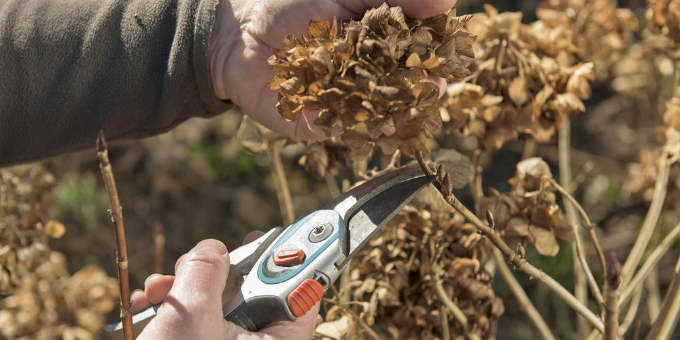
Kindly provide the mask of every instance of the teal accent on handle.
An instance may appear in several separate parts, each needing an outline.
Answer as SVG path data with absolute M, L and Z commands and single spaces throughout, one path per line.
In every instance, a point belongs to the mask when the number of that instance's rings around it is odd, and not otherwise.
M 268 284 L 275 284 L 283 282 L 295 276 L 300 272 L 323 252 L 336 240 L 342 237 L 344 231 L 342 218 L 335 210 L 318 210 L 308 215 L 297 222 L 290 226 L 271 248 L 259 265 L 258 270 L 258 276 L 261 281 Z M 338 218 L 337 225 L 334 226 L 338 229 L 316 252 L 310 256 L 307 256 L 302 264 L 296 269 L 281 277 L 273 278 L 266 276 L 263 272 L 263 268 L 267 259 L 273 255 L 274 249 L 283 244 L 315 215 L 323 211 L 332 211 Z

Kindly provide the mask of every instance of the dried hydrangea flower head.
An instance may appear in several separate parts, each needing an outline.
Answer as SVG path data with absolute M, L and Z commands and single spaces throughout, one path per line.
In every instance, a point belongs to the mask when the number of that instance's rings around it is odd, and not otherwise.
M 465 27 L 478 38 L 474 45 L 476 60 L 476 71 L 461 84 L 451 84 L 441 103 L 443 120 L 450 124 L 448 129 L 459 130 L 464 134 L 477 137 L 479 148 L 498 149 L 506 142 L 516 138 L 521 133 L 529 135 L 539 142 L 550 142 L 561 123 L 584 111 L 583 99 L 589 98 L 591 92 L 589 81 L 594 78 L 593 63 L 573 64 L 571 54 L 576 50 L 572 43 L 572 32 L 562 26 L 552 26 L 540 21 L 527 26 L 521 22 L 522 16 L 519 12 L 500 13 L 490 5 L 485 5 L 485 13 L 475 14 Z
M 617 8 L 614 2 L 607 0 L 546 0 L 541 3 L 536 11 L 537 16 L 541 22 L 550 27 L 560 27 L 571 32 L 571 42 L 574 48 L 572 57 L 577 61 L 592 61 L 594 65 L 594 72 L 598 80 L 604 80 L 610 75 L 611 69 L 622 56 L 632 41 L 632 32 L 638 30 L 638 22 L 633 12 L 626 8 Z
M 286 120 L 297 120 L 304 111 L 318 111 L 318 118 L 314 121 L 330 136 L 332 131 L 339 131 L 334 143 L 347 145 L 352 154 L 349 159 L 368 158 L 377 145 L 386 155 L 398 149 L 409 155 L 415 150 L 429 151 L 429 139 L 441 132 L 441 120 L 438 108 L 439 86 L 431 79 L 438 77 L 451 81 L 459 80 L 468 75 L 473 58 L 472 45 L 473 37 L 462 29 L 468 17 L 456 17 L 453 11 L 423 20 L 406 18 L 401 9 L 384 4 L 378 8 L 367 11 L 360 21 L 351 21 L 339 27 L 335 21 L 311 22 L 306 35 L 301 37 L 291 36 L 286 37 L 281 48 L 268 60 L 276 76 L 270 83 L 271 90 L 279 90 L 277 109 Z
M 48 219 L 49 193 L 55 178 L 42 166 L 32 165 L 0 169 L 0 243 L 4 245 L 0 249 L 0 294 L 4 295 L 0 303 L 0 339 L 94 339 L 105 321 L 106 314 L 114 308 L 118 290 L 117 280 L 106 275 L 102 269 L 95 266 L 88 266 L 73 275 L 69 275 L 66 260 L 63 254 L 51 250 L 48 245 L 48 238 L 58 238 L 64 234 L 65 228 L 60 222 Z
M 665 35 L 671 39 L 674 43 L 676 48 L 680 48 L 680 0 L 647 0 L 648 5 L 646 15 L 648 21 L 650 25 L 650 30 L 654 33 Z
M 352 309 L 370 326 L 375 326 L 384 334 L 397 339 L 430 339 L 441 337 L 443 325 L 439 307 L 443 304 L 435 289 L 435 280 L 440 280 L 447 294 L 461 310 L 468 320 L 467 330 L 463 328 L 451 313 L 447 314 L 451 334 L 487 334 L 491 326 L 505 310 L 502 299 L 496 296 L 491 286 L 491 276 L 482 265 L 488 256 L 490 244 L 469 224 L 446 203 L 434 188 L 428 187 L 418 194 L 412 203 L 401 210 L 380 235 L 371 240 L 370 247 L 361 251 L 352 261 L 349 284 L 343 289 L 351 289 Z M 325 330 L 331 324 L 344 326 L 345 339 L 360 339 L 359 328 L 347 322 L 347 315 L 335 306 L 326 316 L 326 324 L 319 325 L 317 329 Z
M 546 181 L 553 177 L 548 166 L 541 158 L 529 158 L 518 163 L 516 176 L 509 181 L 513 188 L 509 193 L 503 193 L 490 189 L 491 195 L 480 200 L 479 212 L 489 211 L 493 214 L 496 226 L 503 238 L 510 240 L 518 240 L 523 244 L 532 243 L 540 255 L 553 256 L 559 252 L 559 241 L 573 241 L 574 236 L 572 230 L 568 225 L 560 208 L 556 201 L 556 196 L 553 187 L 545 185 Z

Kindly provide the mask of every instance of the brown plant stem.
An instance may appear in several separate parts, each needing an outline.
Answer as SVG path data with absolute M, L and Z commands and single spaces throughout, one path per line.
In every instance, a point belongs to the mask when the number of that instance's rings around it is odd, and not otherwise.
M 463 312 L 451 299 L 447 294 L 443 286 L 442 281 L 440 277 L 442 275 L 441 268 L 437 265 L 433 265 L 433 272 L 435 288 L 437 294 L 443 304 L 453 315 L 456 320 L 461 326 L 465 332 L 467 337 L 474 340 L 481 340 L 481 338 L 476 334 L 469 331 L 468 326 L 468 322 L 467 318 Z
M 641 299 L 642 293 L 642 288 L 636 290 L 636 292 L 625 316 L 619 327 L 619 336 L 623 338 L 625 334 L 636 318 L 636 316 Z
M 447 309 L 443 306 L 441 306 L 440 309 L 440 315 L 442 326 L 442 340 L 450 340 L 450 333 L 448 317 L 447 313 Z
M 114 232 L 116 243 L 116 259 L 118 274 L 120 293 L 120 315 L 123 327 L 124 340 L 134 340 L 134 332 L 132 328 L 132 318 L 129 279 L 127 249 L 124 223 L 122 213 L 122 208 L 120 204 L 114 175 L 109 161 L 107 146 L 102 129 L 100 131 L 97 138 L 97 155 L 99 162 L 100 171 L 103 179 L 110 203 L 111 207 L 110 213 L 114 227 Z
M 602 309 L 603 303 L 603 299 L 594 277 L 586 260 L 586 254 L 583 248 L 581 239 L 582 235 L 574 206 L 570 202 L 565 201 L 564 206 L 568 221 L 572 228 L 575 238 L 575 243 L 571 245 L 574 264 L 574 295 L 582 304 L 587 305 L 587 284 L 598 302 Z M 570 140 L 571 132 L 569 120 L 563 122 L 558 131 L 558 151 L 559 179 L 561 184 L 566 192 L 571 193 L 572 191 L 571 179 Z M 577 330 L 580 337 L 584 337 L 586 330 L 585 320 L 577 315 Z M 535 142 L 532 151 L 535 152 Z M 525 153 L 527 148 L 525 144 Z
M 576 209 L 581 217 L 583 221 L 583 227 L 587 230 L 592 243 L 598 255 L 604 277 L 606 277 L 607 271 L 606 273 L 607 268 L 604 254 L 602 248 L 595 232 L 594 227 L 589 217 L 582 206 L 577 202 L 575 198 L 555 181 L 550 178 L 550 182 L 555 189 L 563 195 Z
M 669 288 L 664 298 L 659 316 L 653 324 L 646 339 L 649 340 L 661 340 L 670 339 L 680 316 L 680 259 L 679 259 L 674 269 L 674 274 Z
M 524 290 L 514 276 L 504 260 L 502 255 L 498 249 L 494 248 L 491 254 L 494 256 L 494 260 L 503 278 L 520 305 L 522 310 L 527 316 L 541 335 L 541 338 L 546 340 L 555 339 L 550 329 L 541 315 L 537 310 L 529 298 Z
M 483 169 L 481 165 L 482 151 L 478 149 L 476 149 L 473 154 L 472 160 L 473 166 L 473 178 L 471 184 L 471 190 L 476 203 L 483 196 L 482 173 Z
M 283 220 L 286 226 L 291 225 L 295 220 L 293 204 L 284 168 L 281 159 L 280 151 L 285 140 L 272 140 L 268 139 L 266 143 L 267 147 L 267 153 L 271 163 L 272 171 L 272 175 L 276 184 L 276 192 Z
M 657 272 L 657 268 L 653 268 L 643 284 L 647 293 L 646 297 L 647 307 L 649 318 L 650 323 L 657 319 L 660 310 L 661 302 Z
M 606 270 L 605 285 L 604 289 L 605 293 L 605 311 L 604 315 L 605 325 L 604 340 L 615 340 L 619 339 L 619 309 L 617 301 L 618 301 L 619 287 L 621 282 L 620 278 L 621 266 L 615 254 L 612 252 L 608 254 L 606 262 L 607 265 Z
M 628 300 L 646 278 L 652 270 L 666 253 L 671 246 L 680 235 L 680 224 L 677 224 L 664 238 L 660 244 L 649 254 L 645 262 L 627 286 L 623 290 L 618 302 L 620 308 L 627 300 Z
M 604 333 L 604 325 L 601 320 L 559 283 L 551 277 L 525 260 L 523 257 L 510 248 L 495 230 L 489 227 L 483 222 L 471 211 L 465 207 L 450 191 L 446 192 L 441 183 L 438 183 L 438 189 L 447 203 L 460 213 L 470 222 L 500 250 L 506 258 L 508 262 L 524 273 L 537 280 L 545 285 L 575 311 L 586 318 L 597 330 Z M 433 171 L 425 163 L 420 153 L 416 153 L 418 162 L 425 173 L 434 177 Z
M 653 197 L 642 227 L 632 249 L 629 254 L 622 268 L 621 279 L 621 283 L 622 287 L 627 287 L 634 273 L 635 269 L 639 263 L 646 248 L 652 236 L 660 215 L 666 195 L 669 176 L 670 164 L 669 156 L 665 151 L 659 159 L 659 171 L 654 190 Z

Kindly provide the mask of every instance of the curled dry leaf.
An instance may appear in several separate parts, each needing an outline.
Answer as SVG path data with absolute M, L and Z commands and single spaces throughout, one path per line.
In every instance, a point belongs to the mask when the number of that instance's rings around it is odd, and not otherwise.
M 561 209 L 556 202 L 556 195 L 553 188 L 543 184 L 552 177 L 549 167 L 541 158 L 529 158 L 518 163 L 516 176 L 509 181 L 513 188 L 509 193 L 503 193 L 490 189 L 491 195 L 480 200 L 479 205 L 479 216 L 483 216 L 489 210 L 494 217 L 496 228 L 504 238 L 513 241 L 518 241 L 523 244 L 532 243 L 540 255 L 553 256 L 559 252 L 559 241 L 573 241 L 574 236 L 571 229 L 568 225 Z
M 441 120 L 438 108 L 439 86 L 431 80 L 438 77 L 456 82 L 469 74 L 473 57 L 472 44 L 473 37 L 462 28 L 469 17 L 456 17 L 455 11 L 422 20 L 407 18 L 400 8 L 384 4 L 378 8 L 367 11 L 360 21 L 351 21 L 339 27 L 335 21 L 311 22 L 306 35 L 302 37 L 289 36 L 269 60 L 276 76 L 270 83 L 271 88 L 279 91 L 277 109 L 286 120 L 297 120 L 303 110 L 318 110 L 319 115 L 315 122 L 330 136 L 332 131 L 340 132 L 331 140 L 334 144 L 344 145 L 353 152 L 351 159 L 368 158 L 377 148 L 389 155 L 398 149 L 409 156 L 416 150 L 428 151 L 433 137 L 441 132 Z

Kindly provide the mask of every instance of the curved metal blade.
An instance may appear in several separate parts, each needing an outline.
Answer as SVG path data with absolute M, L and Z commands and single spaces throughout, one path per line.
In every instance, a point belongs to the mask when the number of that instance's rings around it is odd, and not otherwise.
M 341 242 L 341 253 L 336 264 L 337 268 L 342 268 L 348 259 L 352 256 L 404 206 L 422 188 L 433 180 L 423 173 L 417 164 L 412 164 L 373 178 L 343 194 L 331 203 L 331 208 L 344 217 L 344 230 Z

